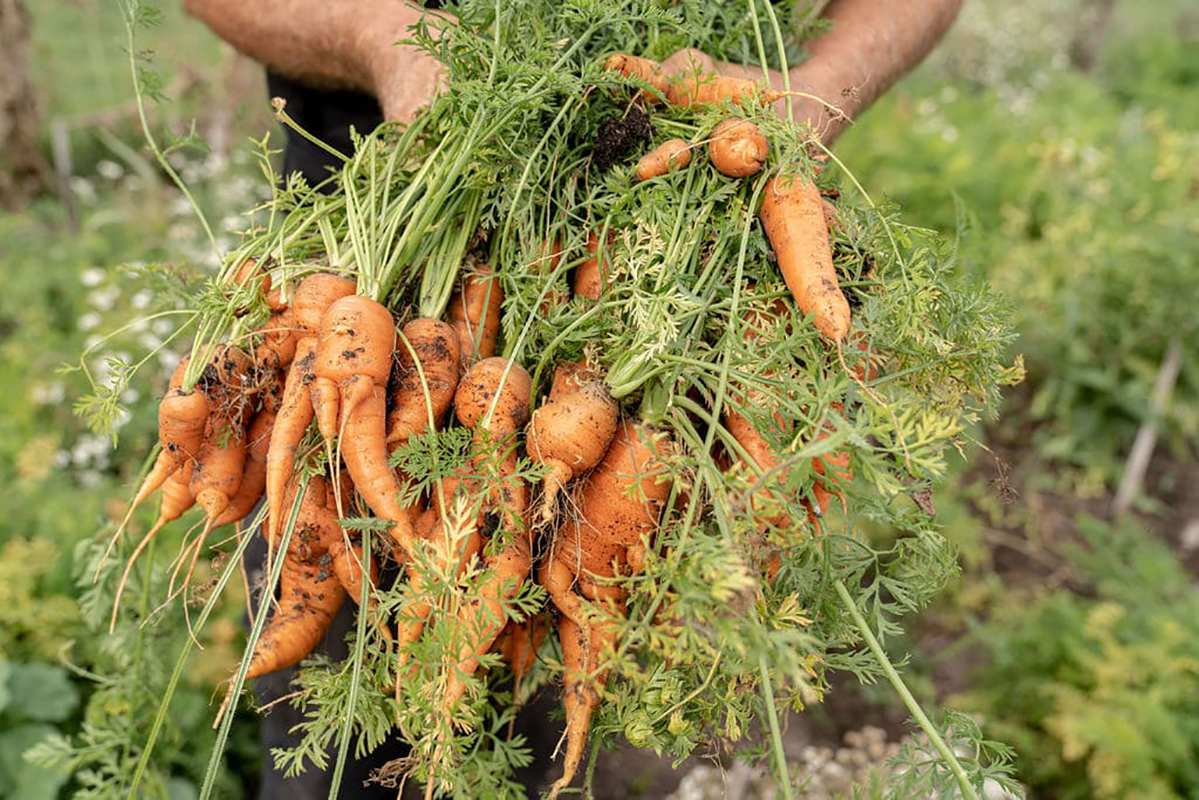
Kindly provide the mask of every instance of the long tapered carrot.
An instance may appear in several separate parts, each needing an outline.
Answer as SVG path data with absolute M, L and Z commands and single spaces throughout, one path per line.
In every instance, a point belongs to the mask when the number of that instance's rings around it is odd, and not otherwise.
M 275 411 L 263 408 L 254 418 L 247 433 L 245 462 L 241 481 L 236 493 L 229 501 L 227 506 L 211 525 L 215 528 L 241 521 L 249 515 L 262 497 L 265 488 L 267 456 L 276 415 Z
M 284 496 L 288 482 L 293 474 L 297 450 L 314 414 L 308 386 L 314 378 L 312 370 L 315 359 L 316 338 L 310 336 L 302 338 L 297 344 L 296 357 L 288 371 L 278 414 L 272 432 L 267 454 L 265 487 L 268 507 L 267 538 L 272 550 L 282 525 L 285 505 Z
M 346 593 L 334 572 L 328 556 L 329 547 L 340 540 L 341 532 L 336 523 L 336 516 L 324 505 L 328 482 L 318 476 L 311 479 L 300 505 L 295 529 L 290 539 L 280 574 L 280 598 L 275 613 L 263 630 L 247 670 L 247 677 L 252 678 L 294 665 L 311 653 L 327 632 L 333 617 L 344 601 Z
M 833 264 L 830 245 L 819 193 L 814 183 L 799 174 L 770 178 L 765 186 L 760 216 L 762 225 L 774 251 L 785 282 L 803 313 L 814 317 L 814 324 L 819 331 L 834 341 L 842 341 L 848 333 L 850 325 L 850 311 L 848 303 L 840 288 Z

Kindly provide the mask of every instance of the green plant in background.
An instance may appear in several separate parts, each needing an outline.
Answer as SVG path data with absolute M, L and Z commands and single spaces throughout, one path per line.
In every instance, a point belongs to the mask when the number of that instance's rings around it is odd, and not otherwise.
M 963 707 L 981 712 L 988 731 L 1016 747 L 1022 778 L 1035 792 L 1061 798 L 1188 798 L 1199 790 L 1199 592 L 1170 549 L 1129 522 L 1112 525 L 1085 516 L 1076 521 L 1086 543 L 1066 549 L 1079 593 L 1059 591 L 1004 606 L 976 635 L 989 654 L 989 662 L 973 679 L 974 688 L 958 699 Z
M 1176 343 L 1184 355 L 1180 378 L 1161 422 L 1163 446 L 1182 457 L 1199 432 L 1199 320 L 1190 291 L 1199 275 L 1199 137 L 1194 89 L 1199 83 L 1199 58 L 1173 32 L 1126 44 L 1114 41 L 1098 74 L 1090 75 L 1039 62 L 1035 74 L 990 65 L 952 58 L 971 39 L 969 30 L 946 44 L 941 66 L 957 81 L 936 92 L 937 75 L 930 68 L 914 80 L 925 99 L 913 103 L 901 88 L 870 112 L 838 148 L 865 176 L 923 219 L 948 232 L 972 222 L 960 256 L 966 269 L 981 274 L 1015 301 L 1020 343 L 1029 371 L 1028 392 L 1007 408 L 1008 429 L 1032 422 L 1032 442 L 1043 459 L 1073 467 L 1068 485 L 1093 494 L 1116 480 L 1138 426 L 1148 418 L 1152 385 L 1168 347 Z M 961 80 L 975 75 L 1006 80 L 963 89 Z

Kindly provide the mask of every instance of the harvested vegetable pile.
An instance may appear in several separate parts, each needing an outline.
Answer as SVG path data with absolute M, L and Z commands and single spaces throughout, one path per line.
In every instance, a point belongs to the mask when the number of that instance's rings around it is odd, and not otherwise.
M 269 540 L 268 593 L 229 691 L 239 698 L 246 680 L 307 658 L 347 595 L 364 609 L 344 664 L 313 657 L 299 674 L 294 702 L 306 712 L 300 747 L 274 754 L 288 771 L 327 766 L 329 745 L 366 752 L 391 735 L 411 742 L 412 756 L 378 775 L 381 781 L 415 780 L 454 797 L 517 792 L 510 773 L 526 751 L 505 733 L 514 708 L 544 681 L 561 681 L 566 723 L 557 791 L 575 782 L 590 737 L 685 755 L 714 738 L 737 742 L 761 718 L 780 764 L 777 706 L 818 703 L 832 669 L 896 677 L 877 641 L 935 594 L 954 568 L 953 552 L 911 496 L 943 472 L 945 447 L 965 445 L 967 429 L 1019 372 L 999 361 L 1009 338 L 1003 305 L 984 288 L 958 285 L 946 247 L 878 205 L 804 129 L 775 113 L 787 96 L 750 81 L 662 72 L 652 57 L 691 43 L 721 56 L 754 41 L 761 61 L 787 52 L 769 4 L 723 16 L 696 2 L 667 11 L 630 3 L 459 5 L 458 24 L 414 34 L 447 65 L 446 89 L 412 125 L 365 134 L 322 188 L 290 181 L 194 302 L 194 344 L 160 405 L 159 452 L 133 503 L 161 490 L 160 522 L 127 555 L 122 585 L 147 542 L 196 503 L 206 520 L 172 567 L 180 591 L 196 567 L 215 528 L 242 526 L 217 590 L 226 586 L 253 529 Z M 976 784 L 928 724 L 949 780 Z M 874 550 L 863 526 L 900 532 L 890 548 Z

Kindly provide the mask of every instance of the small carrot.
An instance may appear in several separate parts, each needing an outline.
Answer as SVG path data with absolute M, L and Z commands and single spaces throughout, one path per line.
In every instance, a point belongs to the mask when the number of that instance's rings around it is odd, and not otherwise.
M 638 181 L 644 181 L 664 175 L 671 170 L 684 168 L 689 165 L 691 158 L 690 145 L 684 140 L 676 138 L 667 140 L 641 158 L 637 164 L 635 176 Z
M 246 441 L 246 455 L 243 473 L 236 494 L 231 497 L 226 508 L 212 524 L 213 529 L 238 522 L 251 513 L 261 498 L 265 487 L 267 455 L 276 414 L 273 410 L 263 409 L 255 416 L 248 430 Z
M 401 333 L 404 340 L 397 345 L 395 379 L 392 390 L 393 407 L 387 418 L 387 444 L 392 447 L 402 444 L 412 435 L 439 427 L 451 405 L 459 379 L 461 359 L 460 344 L 456 331 L 447 323 L 430 319 L 417 319 L 405 325 Z
M 590 256 L 578 265 L 575 272 L 573 287 L 573 294 L 597 302 L 608 280 L 609 268 L 609 259 L 604 257 L 602 264 L 599 255 L 599 237 L 592 231 L 588 236 L 585 247 Z M 607 247 L 611 247 L 615 237 L 609 232 Z
M 298 338 L 297 331 L 294 326 L 292 313 L 289 308 L 272 315 L 258 331 L 263 337 L 256 350 L 256 362 L 262 367 L 272 369 L 282 369 L 289 366 L 294 357 Z
M 710 160 L 719 172 L 729 177 L 742 178 L 755 174 L 760 171 L 765 163 L 769 149 L 767 140 L 756 125 L 748 120 L 736 119 L 727 119 L 716 125 L 712 132 L 708 147 Z
M 675 75 L 669 81 L 666 92 L 667 101 L 672 105 L 686 107 L 705 105 L 715 105 L 726 102 L 744 106 L 750 103 L 757 103 L 767 105 L 780 99 L 783 95 L 776 91 L 762 88 L 757 82 L 735 77 L 705 74 Z
M 466 276 L 460 289 L 452 296 L 447 309 L 447 319 L 457 332 L 459 337 L 460 353 L 465 366 L 477 360 L 488 358 L 494 355 L 500 324 L 500 313 L 504 295 L 500 282 L 488 265 L 479 265 L 474 271 Z
M 355 282 L 331 274 L 317 273 L 307 277 L 297 286 L 290 308 L 297 338 L 294 358 L 285 381 L 283 394 L 267 457 L 266 491 L 268 510 L 267 539 L 272 550 L 282 522 L 286 486 L 294 470 L 296 451 L 314 415 L 314 411 L 309 386 L 315 379 L 316 339 L 321 319 L 328 308 L 339 299 L 354 293 Z
M 659 64 L 653 60 L 622 53 L 616 53 L 609 56 L 605 62 L 605 70 L 612 72 L 616 72 L 642 81 L 650 85 L 655 91 L 648 91 L 644 90 L 638 93 L 638 99 L 645 99 L 652 103 L 661 102 L 667 90 L 667 79 L 661 73 Z
M 566 670 L 567 746 L 562 777 L 553 784 L 550 797 L 554 797 L 572 781 L 582 757 L 591 717 L 607 674 L 598 668 L 601 651 L 612 644 L 614 637 L 610 623 L 591 620 L 583 600 L 607 605 L 612 612 L 621 612 L 625 591 L 611 579 L 639 570 L 643 564 L 645 541 L 656 529 L 661 510 L 670 493 L 671 483 L 661 472 L 662 460 L 671 450 L 650 428 L 622 422 L 606 454 L 576 493 L 576 513 L 559 527 L 538 577 L 562 615 L 558 623 Z
M 526 448 L 531 460 L 548 468 L 543 483 L 543 496 L 540 518 L 545 522 L 552 520 L 559 490 L 574 477 L 594 467 L 603 458 L 616 431 L 618 406 L 601 382 L 593 380 L 542 405 L 534 412 L 527 431 Z
M 780 270 L 787 285 L 803 314 L 814 316 L 814 324 L 819 331 L 834 341 L 842 341 L 848 333 L 850 325 L 850 311 L 848 303 L 838 284 L 819 194 L 814 183 L 801 176 L 791 175 L 768 179 L 760 212 L 761 222 L 777 258 Z

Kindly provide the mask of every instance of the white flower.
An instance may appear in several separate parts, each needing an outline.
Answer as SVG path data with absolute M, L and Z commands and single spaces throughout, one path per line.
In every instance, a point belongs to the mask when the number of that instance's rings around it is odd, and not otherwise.
M 131 305 L 134 309 L 139 310 L 146 308 L 150 303 L 153 298 L 153 293 L 148 289 L 142 289 L 135 293 L 130 300 Z
M 83 202 L 89 204 L 93 203 L 96 199 L 96 194 L 94 186 L 92 182 L 84 178 L 76 176 L 69 179 L 70 190 Z
M 88 298 L 89 304 L 101 311 L 107 311 L 112 310 L 120 294 L 120 288 L 117 286 L 110 286 L 105 288 L 95 290 L 89 293 Z
M 83 331 L 91 330 L 97 327 L 101 321 L 101 315 L 94 311 L 89 311 L 79 318 L 77 322 L 78 328 Z
M 111 160 L 106 159 L 99 162 L 96 167 L 98 173 L 103 177 L 109 180 L 118 180 L 124 173 L 124 168 L 119 164 Z
M 100 472 L 96 470 L 85 470 L 78 473 L 78 479 L 81 485 L 85 488 L 94 488 L 100 484 L 102 477 Z
M 48 383 L 36 383 L 32 385 L 30 392 L 32 403 L 39 405 L 56 405 L 62 402 L 65 396 L 65 387 L 61 381 L 52 381 Z
M 70 451 L 64 449 L 60 449 L 55 453 L 54 462 L 55 469 L 65 469 L 71 462 L 71 455 Z
M 106 273 L 103 269 L 96 267 L 91 267 L 84 270 L 80 275 L 80 281 L 83 286 L 90 288 L 97 286 L 104 280 Z
M 164 337 L 170 334 L 174 329 L 174 325 L 169 319 L 164 317 L 156 320 L 152 323 L 151 329 L 157 336 Z

